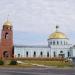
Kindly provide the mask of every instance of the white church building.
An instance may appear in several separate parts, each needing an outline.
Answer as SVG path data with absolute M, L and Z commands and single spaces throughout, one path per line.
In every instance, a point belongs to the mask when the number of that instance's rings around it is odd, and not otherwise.
M 55 32 L 53 32 L 50 36 L 49 34 L 48 41 L 48 46 L 40 46 L 42 45 L 36 46 L 27 46 L 29 45 L 25 46 L 20 46 L 18 45 L 14 46 L 14 57 L 17 58 L 64 58 L 75 57 L 75 46 L 73 46 L 73 45 L 69 43 L 69 39 L 64 33 L 59 31 L 58 28 L 60 27 L 56 26 L 56 28 Z

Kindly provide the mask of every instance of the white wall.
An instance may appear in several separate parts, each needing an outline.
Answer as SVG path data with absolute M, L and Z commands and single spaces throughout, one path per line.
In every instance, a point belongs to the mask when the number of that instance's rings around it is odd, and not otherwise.
M 39 47 L 33 48 L 35 47 L 14 47 L 14 56 L 17 57 L 18 57 L 18 54 L 20 54 L 20 57 L 26 57 L 26 52 L 28 52 L 28 57 L 33 57 L 34 53 L 35 50 L 36 54 L 36 57 L 41 57 L 40 52 L 44 53 L 43 54 L 42 58 L 43 57 L 47 57 L 47 52 L 49 52 L 49 58 L 51 53 L 50 52 L 50 48 L 45 48 Z

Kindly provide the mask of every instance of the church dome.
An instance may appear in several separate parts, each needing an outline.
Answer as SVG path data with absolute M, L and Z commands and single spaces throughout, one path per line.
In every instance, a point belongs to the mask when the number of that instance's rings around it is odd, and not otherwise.
M 11 22 L 7 20 L 3 25 L 10 26 L 13 24 Z
M 49 39 L 63 39 L 67 38 L 65 34 L 61 32 L 58 31 L 58 28 L 60 27 L 56 26 L 56 31 L 50 35 L 49 34 Z
M 62 39 L 67 38 L 65 34 L 61 32 L 56 32 L 52 33 L 49 37 L 49 39 Z

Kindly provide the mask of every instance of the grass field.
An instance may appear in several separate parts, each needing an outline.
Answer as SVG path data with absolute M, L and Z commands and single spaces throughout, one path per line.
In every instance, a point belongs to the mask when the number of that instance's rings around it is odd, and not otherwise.
M 73 66 L 71 62 L 69 60 L 68 62 L 62 61 L 51 61 L 43 60 L 45 61 L 41 60 L 25 60 L 21 61 L 27 64 L 32 65 L 38 66 L 37 65 L 52 66 L 63 67 L 69 67 Z
M 25 59 L 27 60 L 17 60 L 15 61 L 20 61 L 24 63 L 19 63 L 19 64 L 14 66 L 15 67 L 38 67 L 39 65 L 43 67 L 48 66 L 48 67 L 52 66 L 59 67 L 72 67 L 73 66 L 71 61 L 64 62 L 66 61 L 64 59 L 63 61 L 57 60 L 29 60 Z M 4 66 L 9 67 L 13 66 L 14 65 L 7 65 L 9 64 L 11 60 L 5 60 L 7 61 L 3 61 L 5 62 Z
M 33 59 L 35 60 L 31 60 L 25 59 L 27 60 L 19 60 L 21 61 L 26 64 L 22 64 L 24 65 L 30 65 L 35 66 L 39 65 L 50 66 L 63 67 L 72 67 L 73 66 L 71 61 L 59 60 L 37 60 Z

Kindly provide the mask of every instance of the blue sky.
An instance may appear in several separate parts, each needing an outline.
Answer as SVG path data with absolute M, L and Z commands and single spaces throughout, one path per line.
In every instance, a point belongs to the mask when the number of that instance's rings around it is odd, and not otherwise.
M 59 30 L 67 35 L 67 37 L 69 37 L 71 42 L 75 44 L 75 0 L 0 0 L 0 31 L 2 28 L 3 23 L 7 20 L 8 13 L 10 15 L 9 18 L 9 19 L 12 23 L 14 31 L 14 44 L 35 45 L 39 45 L 39 44 L 43 45 L 47 45 L 47 43 L 48 35 L 55 31 L 55 26 L 58 25 L 60 26 Z

